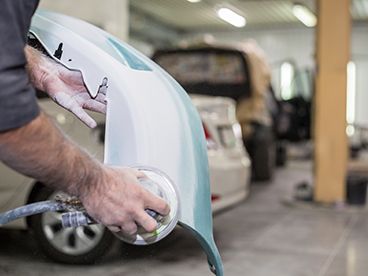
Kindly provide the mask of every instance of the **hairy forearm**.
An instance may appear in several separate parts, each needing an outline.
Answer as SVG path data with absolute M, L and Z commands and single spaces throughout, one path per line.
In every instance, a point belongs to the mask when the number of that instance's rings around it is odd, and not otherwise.
M 40 51 L 29 46 L 25 46 L 25 53 L 27 61 L 27 66 L 26 66 L 30 80 L 34 87 L 45 92 L 47 88 L 43 85 L 46 83 L 46 79 L 51 75 L 55 75 L 57 71 L 55 68 L 55 62 L 40 52 Z
M 85 193 L 101 180 L 102 174 L 102 167 L 99 162 L 80 149 L 60 132 L 42 112 L 38 117 L 23 127 L 5 132 L 0 134 L 0 158 L 5 164 L 21 173 L 36 179 L 49 186 L 55 189 L 64 191 L 72 195 L 81 196 Z

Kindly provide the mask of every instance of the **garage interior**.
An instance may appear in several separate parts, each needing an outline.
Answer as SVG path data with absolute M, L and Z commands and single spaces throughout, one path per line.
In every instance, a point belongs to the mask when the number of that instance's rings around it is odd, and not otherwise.
M 368 268 L 368 220 L 366 202 L 368 178 L 368 90 L 368 53 L 367 49 L 368 41 L 368 0 L 133 0 L 65 0 L 61 1 L 41 0 L 40 8 L 76 17 L 95 25 L 132 46 L 167 70 L 188 92 L 199 112 L 203 123 L 209 157 L 211 181 L 219 179 L 220 191 L 228 191 L 231 184 L 238 175 L 232 174 L 222 161 L 217 161 L 218 172 L 211 175 L 214 155 L 220 146 L 211 131 L 211 116 L 203 115 L 210 104 L 216 105 L 209 97 L 226 97 L 222 104 L 237 116 L 235 126 L 230 129 L 240 133 L 241 148 L 246 150 L 248 171 L 242 184 L 248 183 L 241 200 L 235 196 L 223 203 L 221 193 L 212 192 L 214 237 L 223 261 L 224 275 L 277 276 L 366 276 Z M 34 236 L 33 229 L 6 228 L 0 227 L 0 275 L 90 275 L 186 275 L 211 275 L 205 255 L 192 235 L 181 228 L 177 228 L 166 238 L 155 244 L 147 246 L 134 246 L 114 240 L 106 254 L 91 264 L 63 264 L 45 255 Z M 203 75 L 205 80 L 211 79 L 206 87 L 189 84 L 188 80 L 201 78 L 183 71 L 174 63 L 179 61 L 189 66 L 193 57 L 218 55 L 225 60 L 230 51 L 236 51 L 247 63 L 250 69 L 246 76 L 237 79 L 249 81 L 247 95 L 235 95 L 236 86 L 226 89 L 214 87 L 222 80 L 213 80 L 208 72 Z M 226 149 L 234 141 L 226 137 L 227 131 L 218 130 L 224 135 L 219 138 Z M 258 89 L 257 80 L 264 89 L 252 105 L 247 105 Z M 223 67 L 224 85 L 235 79 L 233 72 L 227 73 Z M 183 59 L 179 56 L 195 48 L 192 57 Z M 8 202 L 0 202 L 0 212 L 7 211 Z M 265 93 L 272 93 L 273 105 L 269 103 Z M 196 98 L 198 87 L 208 89 Z M 221 15 L 221 11 L 232 14 L 229 18 Z M 262 109 L 264 114 L 257 116 L 257 108 Z M 6 193 L 9 188 L 5 185 L 0 191 Z M 56 117 L 59 123 L 66 118 Z M 270 80 L 265 85 L 263 77 Z M 244 106 L 246 113 L 239 112 Z

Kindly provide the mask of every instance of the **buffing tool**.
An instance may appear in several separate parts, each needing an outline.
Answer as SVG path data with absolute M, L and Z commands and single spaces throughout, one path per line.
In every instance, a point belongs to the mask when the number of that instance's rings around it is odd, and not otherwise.
M 148 167 L 135 167 L 144 173 L 148 177 L 139 179 L 140 184 L 146 189 L 157 196 L 160 197 L 166 201 L 170 207 L 170 213 L 164 217 L 151 210 L 147 209 L 146 212 L 158 221 L 158 228 L 153 232 L 145 232 L 143 228 L 138 228 L 138 233 L 132 236 L 127 235 L 123 232 L 114 233 L 118 238 L 129 243 L 139 245 L 145 245 L 154 243 L 164 238 L 169 234 L 170 234 L 175 227 L 178 221 L 179 211 L 179 202 L 178 193 L 174 184 L 166 174 L 157 169 Z

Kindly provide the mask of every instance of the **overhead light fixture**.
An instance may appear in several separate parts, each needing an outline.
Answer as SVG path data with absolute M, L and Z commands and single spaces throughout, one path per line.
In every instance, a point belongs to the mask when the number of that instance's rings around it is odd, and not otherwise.
M 217 9 L 217 14 L 219 18 L 228 23 L 236 27 L 240 28 L 245 26 L 246 24 L 246 20 L 243 16 L 231 9 L 226 7 L 221 7 Z
M 310 9 L 303 5 L 298 3 L 297 3 L 293 5 L 292 11 L 295 17 L 305 25 L 305 26 L 310 27 L 315 27 L 317 23 L 317 19 L 315 15 Z
M 193 3 L 198 3 L 202 1 L 200 0 L 187 0 L 188 2 Z

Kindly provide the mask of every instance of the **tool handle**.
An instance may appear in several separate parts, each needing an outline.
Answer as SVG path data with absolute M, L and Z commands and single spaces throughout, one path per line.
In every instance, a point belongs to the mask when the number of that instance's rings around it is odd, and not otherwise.
M 77 211 L 73 211 L 75 212 L 70 212 L 62 214 L 61 218 L 62 226 L 63 228 L 74 227 L 84 226 L 93 224 L 97 224 L 96 223 L 86 212 Z

